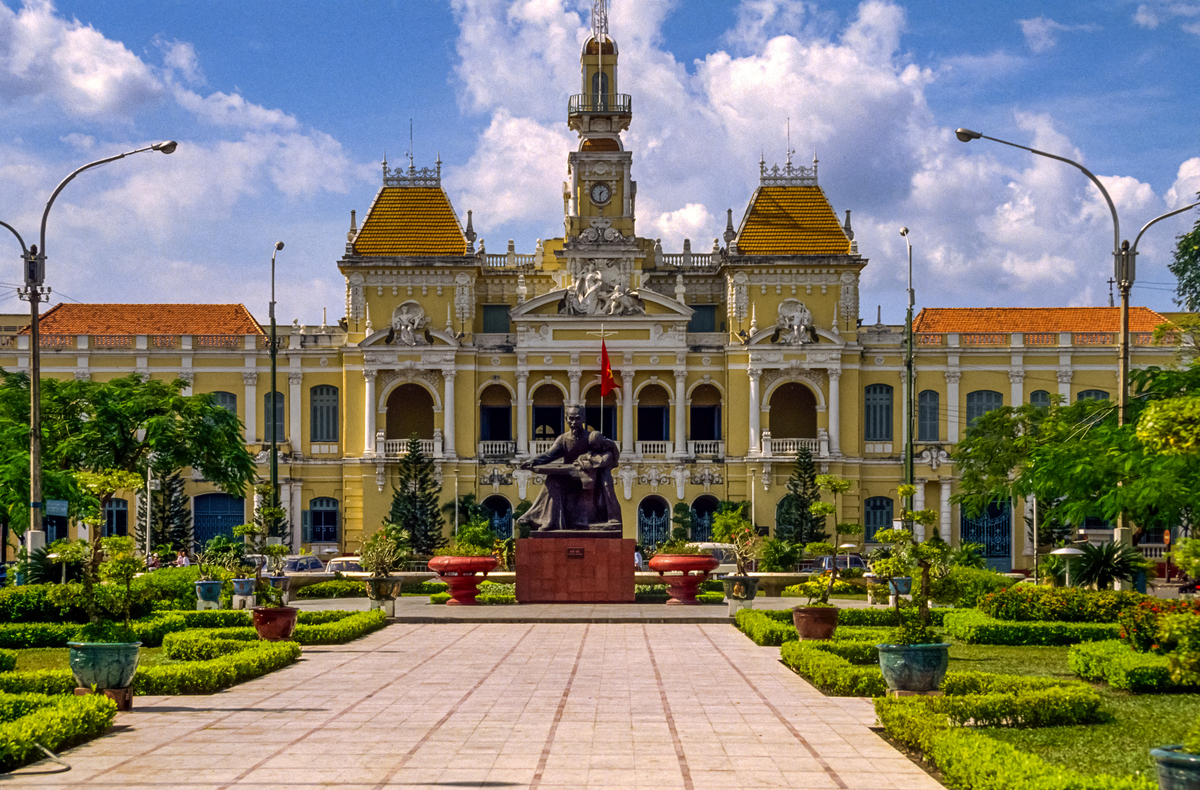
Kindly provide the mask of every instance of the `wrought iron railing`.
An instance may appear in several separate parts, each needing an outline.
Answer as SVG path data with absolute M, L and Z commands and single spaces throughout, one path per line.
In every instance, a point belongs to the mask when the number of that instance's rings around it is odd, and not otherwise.
M 638 540 L 644 546 L 654 546 L 664 542 L 668 539 L 670 532 L 670 514 L 667 510 L 658 515 L 639 510 L 638 515 Z
M 606 113 L 631 114 L 631 96 L 626 94 L 578 94 L 570 97 L 569 102 L 568 113 L 572 115 L 586 113 Z

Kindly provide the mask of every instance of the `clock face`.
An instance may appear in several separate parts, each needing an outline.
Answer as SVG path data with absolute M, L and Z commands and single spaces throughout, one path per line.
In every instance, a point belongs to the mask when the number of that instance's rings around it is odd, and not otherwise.
M 600 205 L 608 203 L 611 198 L 611 189 L 606 183 L 597 183 L 590 189 L 590 196 L 593 203 Z

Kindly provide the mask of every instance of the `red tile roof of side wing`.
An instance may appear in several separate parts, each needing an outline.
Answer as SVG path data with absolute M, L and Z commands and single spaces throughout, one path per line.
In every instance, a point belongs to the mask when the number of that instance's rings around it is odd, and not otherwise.
M 914 320 L 914 332 L 935 333 L 984 332 L 1120 332 L 1120 308 L 1110 307 L 1034 308 L 1010 308 L 924 308 Z M 1130 307 L 1130 330 L 1134 332 L 1149 332 L 1167 320 L 1161 314 L 1144 307 Z
M 89 335 L 264 335 L 263 330 L 242 304 L 95 304 L 61 303 L 47 312 L 40 318 L 40 332 L 44 334 Z M 26 326 L 21 334 L 28 334 L 30 329 Z

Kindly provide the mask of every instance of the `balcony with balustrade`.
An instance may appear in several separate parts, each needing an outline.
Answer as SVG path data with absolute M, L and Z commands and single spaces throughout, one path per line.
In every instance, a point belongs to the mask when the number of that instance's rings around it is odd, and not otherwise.
M 638 456 L 643 457 L 665 457 L 672 452 L 672 443 L 669 441 L 637 441 L 635 444 L 635 451 Z
M 794 459 L 801 449 L 807 449 L 815 457 L 829 457 L 829 443 L 828 434 L 823 428 L 818 431 L 818 438 L 773 438 L 769 430 L 763 430 L 761 441 L 761 450 L 762 456 L 767 458 Z
M 627 94 L 614 94 L 590 93 L 573 95 L 569 97 L 568 106 L 568 115 L 569 119 L 579 116 L 590 115 L 631 115 L 631 96 Z
M 377 457 L 391 459 L 397 459 L 408 455 L 409 439 L 386 439 L 384 430 L 379 430 L 376 434 L 375 452 Z M 441 458 L 443 454 L 442 440 L 440 431 L 436 431 L 434 439 L 418 439 L 421 453 L 429 458 Z
M 995 348 L 1014 349 L 1026 348 L 1115 347 L 1119 341 L 1119 332 L 961 332 L 939 333 L 919 332 L 914 335 L 914 345 L 919 349 L 948 348 L 977 349 Z M 1155 346 L 1154 333 L 1141 331 L 1130 333 L 1131 345 L 1137 347 Z M 1168 335 L 1160 341 L 1163 346 L 1171 346 L 1178 343 L 1178 338 Z
M 512 458 L 515 454 L 516 450 L 516 443 L 513 441 L 497 440 L 478 441 L 478 455 L 480 459 L 487 461 L 494 461 L 508 459 Z
M 690 440 L 687 442 L 689 458 L 711 459 L 720 459 L 725 457 L 725 442 L 720 440 Z

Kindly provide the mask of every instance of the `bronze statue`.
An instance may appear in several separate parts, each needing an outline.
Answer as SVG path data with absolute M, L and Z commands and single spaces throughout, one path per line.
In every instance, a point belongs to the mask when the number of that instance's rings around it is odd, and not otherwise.
M 565 412 L 567 431 L 558 437 L 548 452 L 524 462 L 520 465 L 545 476 L 545 484 L 532 506 L 518 521 L 537 533 L 570 532 L 584 531 L 611 534 L 620 538 L 621 514 L 611 471 L 618 465 L 619 447 L 598 431 L 588 432 L 584 426 L 582 409 L 572 405 Z

